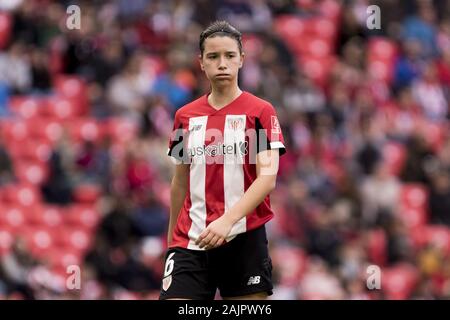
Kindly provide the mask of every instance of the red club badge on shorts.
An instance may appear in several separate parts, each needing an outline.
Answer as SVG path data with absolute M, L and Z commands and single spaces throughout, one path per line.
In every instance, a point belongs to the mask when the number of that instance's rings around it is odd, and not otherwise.
M 272 133 L 280 134 L 281 132 L 281 130 L 279 122 L 277 118 L 277 117 L 272 115 L 271 118 L 271 123 Z
M 172 282 L 172 275 L 170 275 L 166 277 L 163 280 L 163 285 L 162 287 L 164 291 L 167 291 L 169 288 Z

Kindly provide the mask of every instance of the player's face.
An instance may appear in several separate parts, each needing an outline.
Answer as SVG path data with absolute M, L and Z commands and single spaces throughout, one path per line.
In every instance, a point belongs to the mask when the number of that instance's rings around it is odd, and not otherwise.
M 215 36 L 217 37 L 207 38 L 204 43 L 204 49 L 203 56 L 200 57 L 200 62 L 201 68 L 205 73 L 208 79 L 215 85 L 227 85 L 236 82 L 239 69 L 242 67 L 244 55 L 240 53 L 237 41 L 235 39 L 225 36 Z

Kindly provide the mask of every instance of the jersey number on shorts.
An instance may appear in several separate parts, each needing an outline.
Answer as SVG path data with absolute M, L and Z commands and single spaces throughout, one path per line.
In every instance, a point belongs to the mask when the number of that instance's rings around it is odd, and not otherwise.
M 174 260 L 171 258 L 175 255 L 175 251 L 168 256 L 168 257 L 166 261 L 164 273 L 164 277 L 165 277 L 169 276 L 172 272 L 174 268 Z

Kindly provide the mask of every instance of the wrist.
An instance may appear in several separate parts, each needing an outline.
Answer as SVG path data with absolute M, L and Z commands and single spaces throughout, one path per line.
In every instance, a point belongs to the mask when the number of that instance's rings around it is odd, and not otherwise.
M 231 210 L 230 210 L 226 212 L 225 212 L 223 216 L 222 216 L 224 220 L 226 220 L 229 224 L 233 225 L 239 220 L 236 214 Z

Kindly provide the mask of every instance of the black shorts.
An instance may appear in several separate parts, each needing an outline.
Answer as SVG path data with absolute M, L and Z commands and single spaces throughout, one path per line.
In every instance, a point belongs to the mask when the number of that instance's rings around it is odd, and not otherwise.
M 217 248 L 205 251 L 195 250 L 177 247 L 168 249 L 165 258 L 165 272 L 161 287 L 160 300 L 171 298 L 184 298 L 200 300 L 214 300 L 217 288 L 223 298 L 240 296 L 263 292 L 271 296 L 273 287 L 272 282 L 272 262 L 269 256 L 265 225 L 238 235 L 231 241 Z

